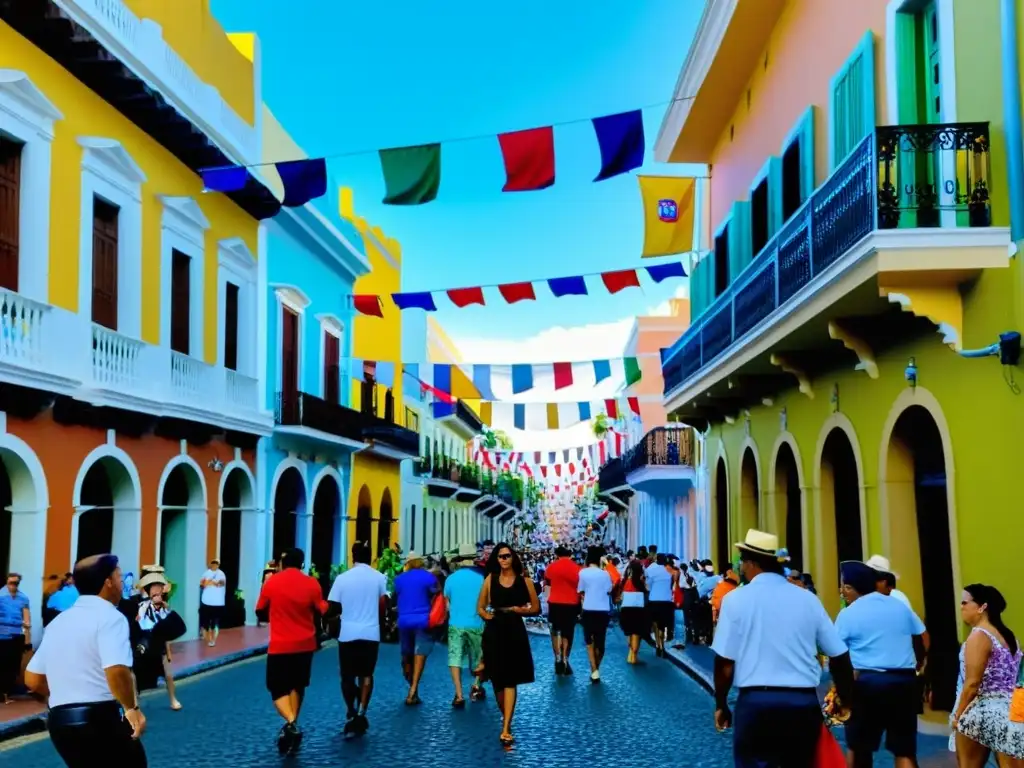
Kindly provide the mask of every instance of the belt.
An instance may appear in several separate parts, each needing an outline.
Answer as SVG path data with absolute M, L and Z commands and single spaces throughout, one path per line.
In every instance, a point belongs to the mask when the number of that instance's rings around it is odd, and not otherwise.
M 48 713 L 48 727 L 68 727 L 115 723 L 123 721 L 123 713 L 120 704 L 116 701 L 67 704 L 51 708 Z
M 901 669 L 861 669 L 855 670 L 855 675 L 882 675 L 895 676 L 916 677 L 917 673 L 915 669 L 910 669 L 905 668 Z
M 808 687 L 804 688 L 798 687 L 770 686 L 751 686 L 738 688 L 740 693 L 770 692 L 777 693 L 808 694 L 817 697 L 817 690 L 812 687 Z

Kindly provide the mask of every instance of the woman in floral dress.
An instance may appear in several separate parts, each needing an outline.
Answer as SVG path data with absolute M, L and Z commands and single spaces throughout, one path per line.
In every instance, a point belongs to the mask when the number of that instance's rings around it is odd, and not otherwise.
M 1006 608 L 1005 599 L 995 587 L 973 583 L 964 589 L 961 604 L 961 618 L 973 629 L 960 651 L 960 671 L 957 689 L 957 698 L 951 720 L 950 750 L 956 752 L 959 768 L 983 768 L 992 752 L 996 753 L 1000 766 L 1016 765 L 1024 766 L 1024 725 L 1009 721 L 1010 701 L 1015 688 L 1022 652 L 1012 631 L 1003 623 L 1001 614 Z

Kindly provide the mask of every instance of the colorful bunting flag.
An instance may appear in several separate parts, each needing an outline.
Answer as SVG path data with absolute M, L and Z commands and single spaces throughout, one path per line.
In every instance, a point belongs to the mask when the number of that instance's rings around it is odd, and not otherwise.
M 513 394 L 519 394 L 527 391 L 533 388 L 533 372 L 532 365 L 526 364 L 514 364 L 511 369 L 512 387 Z
M 684 253 L 692 250 L 694 241 L 695 179 L 691 177 L 672 177 L 638 176 L 644 212 L 645 233 L 642 257 L 653 257 Z
M 430 312 L 438 311 L 431 292 L 411 292 L 409 293 L 397 293 L 391 294 L 392 299 L 396 305 L 400 310 L 412 309 L 415 308 Z
M 680 262 L 670 262 L 661 264 L 649 266 L 645 268 L 649 275 L 656 283 L 660 283 L 669 278 L 676 277 L 682 278 L 686 276 L 684 265 Z
M 485 303 L 482 287 L 467 287 L 469 288 L 451 289 L 447 291 L 448 298 L 460 309 L 473 304 L 484 305 Z
M 473 384 L 480 394 L 481 398 L 489 400 L 496 400 L 491 385 L 491 365 L 474 365 L 472 373 Z
M 276 163 L 276 169 L 284 187 L 284 198 L 281 204 L 287 207 L 301 207 L 313 199 L 321 197 L 326 194 L 327 186 L 327 179 L 326 160 L 319 158 Z
M 380 297 L 376 295 L 370 295 L 365 294 L 361 295 L 352 295 L 354 309 L 361 314 L 369 316 L 383 317 L 382 304 Z
M 585 280 L 582 276 L 573 276 L 569 277 L 555 278 L 546 280 L 552 293 L 557 299 L 568 295 L 587 295 L 587 288 Z
M 618 409 L 617 402 L 613 399 L 606 399 L 605 402 L 606 412 L 608 417 L 614 420 L 618 418 Z
M 408 147 L 380 150 L 379 154 L 386 190 L 386 195 L 382 203 L 392 205 L 421 205 L 432 201 L 437 197 L 441 180 L 441 144 L 436 143 Z
M 554 382 L 554 388 L 557 390 L 572 386 L 573 382 L 573 378 L 572 363 L 566 362 L 557 362 L 553 364 Z
M 209 192 L 231 193 L 244 189 L 249 178 L 248 170 L 242 166 L 229 166 L 225 167 L 202 169 L 201 176 L 204 188 Z
M 611 374 L 610 360 L 594 360 L 593 365 L 594 369 L 595 383 L 599 383 L 604 380 L 610 378 Z
M 624 366 L 626 386 L 631 386 L 641 379 L 642 373 L 637 358 L 633 357 L 628 357 L 623 360 Z
M 611 294 L 615 294 L 629 287 L 640 287 L 640 283 L 636 270 L 628 269 L 602 273 L 601 278 L 606 288 Z
M 514 406 L 514 425 L 516 429 L 525 430 L 525 404 L 517 403 Z
M 594 181 L 597 182 L 617 176 L 642 166 L 645 152 L 645 141 L 642 110 L 627 112 L 596 118 L 592 121 L 601 152 L 602 167 Z
M 503 157 L 507 180 L 502 192 L 536 191 L 553 186 L 555 179 L 555 163 L 553 127 L 544 127 L 501 134 L 498 138 Z
M 535 300 L 536 296 L 531 282 L 522 282 L 498 285 L 498 290 L 507 303 L 513 304 L 523 300 Z
M 635 396 L 631 397 L 627 397 L 627 401 L 630 409 L 635 415 L 639 416 L 640 414 L 639 398 Z

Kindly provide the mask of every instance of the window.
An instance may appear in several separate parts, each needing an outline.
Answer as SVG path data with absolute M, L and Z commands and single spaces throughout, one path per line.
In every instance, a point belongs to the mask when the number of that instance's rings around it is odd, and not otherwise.
M 288 307 L 282 307 L 282 314 L 281 385 L 282 397 L 286 403 L 296 400 L 298 389 L 299 345 L 299 315 Z
M 228 282 L 226 286 L 224 308 L 224 367 L 233 371 L 238 371 L 238 344 L 239 322 L 239 297 L 240 289 L 238 285 Z
M 767 244 L 771 235 L 769 197 L 769 180 L 766 175 L 755 187 L 751 194 L 751 253 L 756 256 Z
M 419 414 L 411 408 L 407 407 L 405 409 L 405 423 L 408 428 L 413 431 L 419 432 Z M 428 443 L 429 445 L 429 438 Z
M 92 289 L 91 316 L 92 322 L 110 329 L 117 330 L 118 322 L 119 212 L 119 208 L 95 196 L 93 200 L 92 277 Z
M 385 393 L 384 420 L 390 423 L 394 423 L 394 396 L 392 391 L 389 387 Z
M 324 350 L 323 361 L 324 369 L 323 374 L 324 378 L 323 385 L 323 399 L 331 403 L 338 403 L 340 394 L 340 379 L 339 375 L 340 359 L 340 341 L 338 337 L 325 329 L 323 333 Z
M 778 186 L 780 193 L 779 227 L 786 223 L 809 198 L 815 188 L 815 154 L 814 135 L 815 109 L 813 105 L 802 114 L 782 145 L 778 172 L 779 176 Z
M 873 32 L 868 31 L 850 57 L 834 77 L 831 84 L 831 105 L 830 124 L 831 128 L 830 167 L 834 170 L 860 142 L 863 138 L 875 129 L 875 94 L 874 83 L 875 77 Z
M 171 305 L 171 329 L 170 346 L 173 351 L 186 355 L 190 354 L 191 292 L 191 257 L 177 250 L 172 250 Z
M 376 382 L 372 375 L 368 375 L 364 374 L 364 378 L 360 383 L 360 410 L 363 414 L 376 416 L 377 412 L 377 397 Z
M 727 290 L 729 283 L 729 227 L 727 226 L 714 238 L 714 255 L 713 296 L 717 297 Z
M 23 145 L 8 139 L 0 134 L 0 287 L 14 291 L 18 290 L 20 243 L 21 155 Z
M 783 220 L 787 221 L 799 208 L 803 204 L 804 198 L 801 183 L 801 148 L 799 140 L 793 140 L 786 149 L 782 158 L 782 210 Z

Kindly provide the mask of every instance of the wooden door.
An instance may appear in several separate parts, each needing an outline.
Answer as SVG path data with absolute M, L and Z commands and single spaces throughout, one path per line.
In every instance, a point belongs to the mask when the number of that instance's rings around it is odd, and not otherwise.
M 176 250 L 172 250 L 171 303 L 171 349 L 182 354 L 190 354 L 190 320 L 191 316 L 190 299 L 191 291 L 190 287 L 191 257 Z
M 20 233 L 19 229 L 20 207 L 21 157 L 22 145 L 0 137 L 0 287 L 14 291 L 18 290 L 20 243 Z
M 92 295 L 92 322 L 117 331 L 118 321 L 118 261 L 119 241 L 118 230 L 119 208 L 98 198 L 94 198 L 93 214 Z
M 297 400 L 298 384 L 298 358 L 299 354 L 298 315 L 288 308 L 284 308 L 282 320 L 282 393 L 285 403 L 293 403 Z

